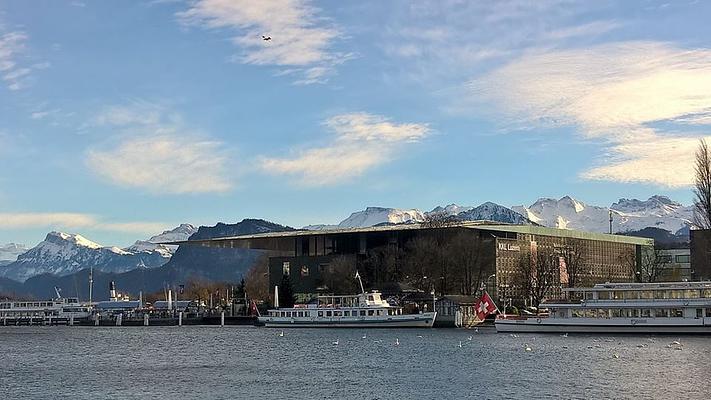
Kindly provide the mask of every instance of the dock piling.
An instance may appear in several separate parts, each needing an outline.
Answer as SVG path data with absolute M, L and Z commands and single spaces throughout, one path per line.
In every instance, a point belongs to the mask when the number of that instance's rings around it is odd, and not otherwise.
M 221 322 L 220 326 L 223 327 L 224 327 L 225 323 L 225 314 L 223 310 L 221 313 Z
M 149 326 L 149 318 L 148 314 L 144 314 L 143 317 L 143 325 L 145 326 Z
M 178 315 L 178 326 L 182 326 L 183 314 L 183 313 L 181 310 Z

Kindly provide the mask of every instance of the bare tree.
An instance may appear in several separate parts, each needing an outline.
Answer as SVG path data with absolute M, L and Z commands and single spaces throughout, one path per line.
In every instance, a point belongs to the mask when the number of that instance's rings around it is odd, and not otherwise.
M 329 290 L 335 294 L 349 294 L 360 293 L 360 289 L 359 284 L 355 278 L 356 268 L 355 258 L 343 256 L 339 256 L 332 259 L 321 275 L 322 282 L 327 286 Z M 367 283 L 366 276 L 361 275 L 365 285 Z
M 245 278 L 245 289 L 249 298 L 256 300 L 269 301 L 270 293 L 269 282 L 268 259 L 268 255 L 262 255 L 250 269 Z
M 621 262 L 628 267 L 635 282 L 644 283 L 650 283 L 657 282 L 661 277 L 664 271 L 668 266 L 670 262 L 662 249 L 656 248 L 650 249 L 643 249 L 638 259 L 635 251 L 631 250 L 621 255 Z
M 566 245 L 559 249 L 558 254 L 561 259 L 567 274 L 567 286 L 571 288 L 579 286 L 584 275 L 585 265 L 583 243 L 579 240 L 573 240 L 566 243 Z
M 695 196 L 694 207 L 694 221 L 697 226 L 702 229 L 711 229 L 711 153 L 705 140 L 701 138 L 695 157 L 695 187 L 693 191 Z
M 517 270 L 517 279 L 523 290 L 523 294 L 531 299 L 531 305 L 537 307 L 549 295 L 558 284 L 559 280 L 559 257 L 552 252 L 539 249 L 534 254 L 526 253 L 522 254 L 518 261 Z

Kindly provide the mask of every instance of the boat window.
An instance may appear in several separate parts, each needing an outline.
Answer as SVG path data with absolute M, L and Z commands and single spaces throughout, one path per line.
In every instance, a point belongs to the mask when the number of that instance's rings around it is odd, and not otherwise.
M 572 311 L 572 317 L 575 318 L 583 317 L 583 313 L 582 310 L 574 309 Z
M 593 293 L 591 292 L 585 292 L 585 299 L 588 300 L 592 300 L 593 298 Z
M 700 291 L 698 290 L 686 290 L 685 293 L 685 297 L 683 298 L 691 299 L 695 299 L 700 297 Z
M 602 291 L 598 292 L 598 299 L 601 300 L 607 300 L 610 298 L 609 294 L 610 296 L 609 292 L 605 291 Z
M 705 298 L 711 298 L 711 289 L 703 289 L 702 292 L 702 296 Z
M 323 311 L 318 311 L 318 317 L 323 317 Z
M 609 318 L 609 315 L 608 310 L 602 309 L 598 309 L 597 312 L 597 318 Z
M 705 317 L 711 317 L 711 308 L 706 308 L 705 311 Z
M 622 310 L 618 309 L 612 309 L 611 312 L 613 318 L 618 318 L 622 317 Z
M 639 318 L 640 314 L 640 310 L 636 309 L 632 309 L 631 311 L 630 309 L 630 317 L 633 318 Z
M 340 311 L 334 311 L 333 313 L 334 317 L 340 317 L 342 316 L 342 312 Z
M 679 318 L 683 318 L 684 316 L 683 310 L 681 309 L 672 309 L 671 312 L 671 317 Z
M 366 311 L 365 310 L 361 310 L 360 312 L 360 316 L 364 316 L 366 315 Z
M 368 316 L 373 316 L 374 314 L 374 310 L 368 310 Z
M 369 295 L 368 297 L 368 301 L 374 301 L 374 299 L 372 295 Z
M 668 310 L 666 309 L 655 309 L 655 318 L 663 318 L 668 317 Z
M 684 297 L 684 291 L 682 290 L 671 290 L 670 297 L 670 298 L 675 299 L 680 299 Z
M 663 290 L 656 290 L 655 293 L 655 298 L 658 299 L 664 299 L 668 298 L 668 294 L 667 291 Z
M 283 275 L 290 275 L 290 262 L 286 261 L 284 261 L 282 267 L 282 271 Z
M 652 314 L 652 313 L 650 309 L 642 309 L 641 312 L 641 317 L 646 318 L 651 318 Z
M 331 317 L 332 316 L 332 312 L 330 311 L 326 311 L 326 315 L 327 317 Z
M 585 318 L 594 318 L 596 317 L 595 310 L 587 309 L 585 311 L 584 309 L 584 314 Z
M 623 292 L 621 291 L 613 291 L 612 294 L 612 299 L 619 300 L 623 299 Z
M 346 317 L 350 316 L 350 311 L 344 311 L 344 316 Z
M 286 316 L 286 312 L 281 312 L 281 317 L 285 317 Z
M 645 290 L 640 292 L 640 299 L 654 299 L 653 292 L 649 290 Z
M 638 299 L 639 297 L 639 292 L 637 291 L 626 291 L 624 294 L 626 300 L 634 299 Z
M 702 318 L 703 316 L 703 309 L 696 309 L 696 318 Z

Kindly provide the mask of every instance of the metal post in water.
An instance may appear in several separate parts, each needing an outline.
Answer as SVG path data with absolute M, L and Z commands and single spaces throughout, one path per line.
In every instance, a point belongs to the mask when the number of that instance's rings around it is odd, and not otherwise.
M 70 315 L 69 324 L 71 326 L 75 325 L 74 324 L 74 315 Z
M 225 323 L 225 314 L 223 310 L 221 313 L 221 327 L 224 327 Z
M 143 317 L 144 321 L 143 322 L 144 326 L 149 326 L 149 318 L 148 314 L 144 314 L 144 319 Z
M 182 326 L 183 313 L 181 310 L 178 315 L 178 325 L 181 326 Z
M 94 315 L 95 324 L 93 325 L 98 326 L 99 326 L 99 319 L 100 317 L 98 313 Z

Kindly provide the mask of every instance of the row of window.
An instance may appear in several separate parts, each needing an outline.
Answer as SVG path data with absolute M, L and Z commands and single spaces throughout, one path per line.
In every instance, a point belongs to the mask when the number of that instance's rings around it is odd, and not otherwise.
M 661 318 L 683 318 L 684 314 L 683 309 L 671 309 L 660 308 L 656 309 L 575 309 L 571 310 L 571 316 L 574 318 Z M 695 312 L 696 318 L 701 318 L 705 315 L 706 317 L 711 317 L 711 308 L 705 309 L 705 314 L 703 309 L 698 308 Z M 566 317 L 566 312 L 562 310 L 558 312 L 560 317 Z
M 36 308 L 43 307 L 53 307 L 55 303 L 51 302 L 22 302 L 20 303 L 0 303 L 0 309 L 21 308 L 25 308 L 32 307 Z
M 688 289 L 680 290 L 645 290 L 637 291 L 633 290 L 625 291 L 602 291 L 598 292 L 598 300 L 620 300 L 657 299 L 686 299 L 711 298 L 711 289 Z M 588 294 L 592 295 L 591 291 L 590 293 L 586 293 L 586 298 L 591 300 L 592 296 L 588 297 Z
M 393 309 L 379 309 L 377 310 L 336 310 L 332 311 L 330 310 L 326 311 L 322 310 L 317 311 L 318 317 L 346 317 L 371 316 L 398 315 L 399 310 Z M 273 311 L 269 313 L 273 316 L 291 318 L 315 316 L 313 311 Z

